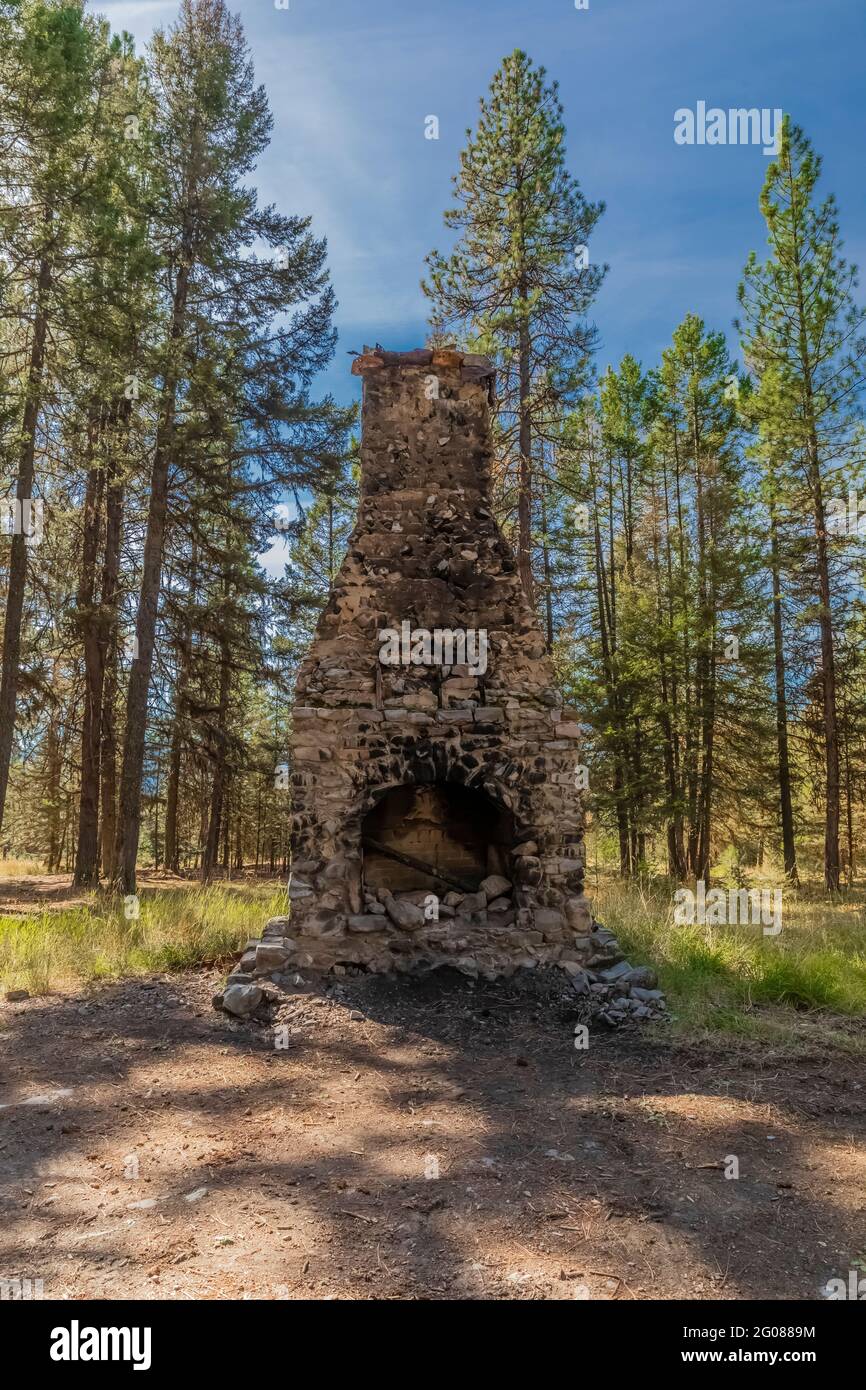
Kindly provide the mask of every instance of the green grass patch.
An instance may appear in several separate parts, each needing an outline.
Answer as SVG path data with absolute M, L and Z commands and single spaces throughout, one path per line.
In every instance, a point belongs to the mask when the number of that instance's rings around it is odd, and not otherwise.
M 592 895 L 595 915 L 616 934 L 628 959 L 656 967 L 677 1025 L 686 1030 L 722 1031 L 749 1037 L 793 1031 L 802 1033 L 797 1016 L 817 1011 L 863 1018 L 866 1014 L 866 914 L 862 894 L 831 901 L 814 893 L 785 890 L 781 933 L 764 937 L 760 925 L 677 925 L 673 919 L 673 887 L 662 881 L 633 885 L 611 878 L 602 878 Z M 756 1014 L 756 1006 L 770 1006 L 787 1011 L 788 1023 L 776 1013 L 771 1025 Z
M 859 1024 L 866 1015 L 866 898 L 857 892 L 832 900 L 812 889 L 785 891 L 781 933 L 774 937 L 764 936 L 759 925 L 681 926 L 673 921 L 673 887 L 663 880 L 629 884 L 603 874 L 590 892 L 597 917 L 616 934 L 630 961 L 656 967 L 678 1030 L 693 1036 L 708 1033 L 776 1045 L 793 1039 L 835 1044 L 846 1050 L 866 1053 L 866 1031 Z M 27 988 L 33 995 L 90 981 L 186 970 L 205 964 L 232 962 L 248 938 L 260 936 L 266 918 L 287 912 L 286 889 L 267 882 L 142 888 L 139 920 L 126 920 L 122 897 L 93 892 L 83 905 L 0 918 L 0 983 L 6 989 Z
M 0 980 L 5 988 L 25 988 L 34 994 L 48 992 L 65 984 L 181 970 L 232 959 L 250 937 L 260 937 L 266 918 L 287 912 L 286 888 L 267 885 L 219 885 L 143 890 L 140 897 L 140 916 L 135 922 L 125 919 L 123 897 L 98 893 L 91 894 L 86 904 L 59 910 L 0 917 Z

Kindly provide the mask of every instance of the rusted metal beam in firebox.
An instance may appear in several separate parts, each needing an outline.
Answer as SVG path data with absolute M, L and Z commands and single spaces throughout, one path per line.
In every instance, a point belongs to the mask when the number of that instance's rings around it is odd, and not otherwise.
M 425 873 L 429 876 L 447 884 L 452 888 L 464 893 L 473 893 L 477 889 L 448 874 L 437 869 L 421 860 L 386 846 L 375 840 L 365 837 L 362 841 L 364 848 L 370 849 L 382 854 L 406 866 Z

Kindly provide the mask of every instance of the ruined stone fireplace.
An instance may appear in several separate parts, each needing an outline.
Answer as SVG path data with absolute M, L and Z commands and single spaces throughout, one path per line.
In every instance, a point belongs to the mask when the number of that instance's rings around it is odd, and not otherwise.
M 584 859 L 578 776 L 580 731 L 574 713 L 562 707 L 541 630 L 525 597 L 515 561 L 490 509 L 492 366 L 484 359 L 447 350 L 392 353 L 376 348 L 356 358 L 351 370 L 363 379 L 360 507 L 346 556 L 298 677 L 291 746 L 292 794 L 291 914 L 268 924 L 255 973 L 287 965 L 320 969 L 356 964 L 378 972 L 452 964 L 469 974 L 493 977 L 524 966 L 558 962 L 575 973 L 588 950 L 592 920 L 583 893 Z

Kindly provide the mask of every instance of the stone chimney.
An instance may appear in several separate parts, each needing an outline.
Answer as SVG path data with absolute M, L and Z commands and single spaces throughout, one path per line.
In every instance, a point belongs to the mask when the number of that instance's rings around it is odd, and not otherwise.
M 445 349 L 395 353 L 376 348 L 356 357 L 351 370 L 363 380 L 360 508 L 348 551 L 298 678 L 290 758 L 293 786 L 291 916 L 271 922 L 264 935 L 267 960 L 320 970 L 353 963 L 375 971 L 423 969 L 446 963 L 488 979 L 519 967 L 558 962 L 575 974 L 588 949 L 592 918 L 583 895 L 584 855 L 578 777 L 580 732 L 574 712 L 562 708 L 540 627 L 523 591 L 514 556 L 490 510 L 492 365 L 485 359 Z

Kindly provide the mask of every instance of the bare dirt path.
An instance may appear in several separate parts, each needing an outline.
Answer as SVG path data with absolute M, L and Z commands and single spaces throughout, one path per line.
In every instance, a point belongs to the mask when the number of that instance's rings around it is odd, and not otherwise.
M 346 978 L 325 994 L 297 994 L 275 1020 L 289 1046 L 275 1051 L 273 1027 L 231 1020 L 210 1007 L 219 976 L 206 971 L 144 983 L 131 981 L 76 995 L 0 1004 L 0 1276 L 42 1278 L 46 1297 L 255 1298 L 817 1298 L 827 1278 L 842 1276 L 866 1253 L 866 1189 L 862 1066 L 818 1051 L 792 1058 L 726 1043 L 678 1045 L 667 1032 L 594 1035 L 588 1052 L 574 1051 L 567 1011 L 551 999 L 444 975 L 421 981 Z M 729 1154 L 738 1158 L 740 1179 L 726 1180 L 723 1165 Z

